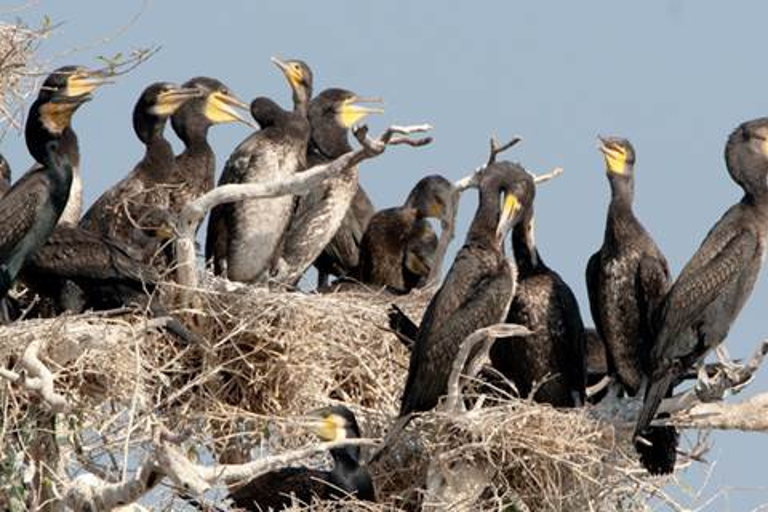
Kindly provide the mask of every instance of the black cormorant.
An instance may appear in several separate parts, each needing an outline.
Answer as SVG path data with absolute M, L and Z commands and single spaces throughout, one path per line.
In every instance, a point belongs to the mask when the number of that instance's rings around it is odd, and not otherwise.
M 43 83 L 39 92 L 38 99 L 45 101 L 51 94 L 72 99 L 82 98 L 91 93 L 98 87 L 107 82 L 107 79 L 98 72 L 91 71 L 81 66 L 64 66 L 53 71 Z M 78 224 L 83 209 L 82 182 L 80 171 L 80 159 L 78 139 L 70 123 L 66 127 L 59 137 L 59 153 L 66 156 L 72 167 L 72 182 L 66 206 L 59 219 L 60 223 Z M 55 111 L 51 115 L 57 115 Z M 62 111 L 58 115 L 63 115 Z M 55 108 L 51 110 L 59 110 Z
M 284 74 L 293 91 L 294 108 L 292 112 L 282 110 L 265 97 L 253 101 L 252 112 L 257 117 L 266 116 L 269 121 L 265 127 L 246 138 L 229 157 L 218 185 L 278 181 L 292 175 L 305 167 L 310 128 L 307 118 L 308 106 L 312 92 L 312 72 L 304 62 L 298 60 L 284 61 L 272 59 Z M 215 207 L 211 212 L 206 242 L 206 259 L 213 258 L 215 272 L 224 274 L 232 281 L 253 282 L 265 280 L 276 258 L 293 209 L 294 197 L 287 195 L 282 197 L 248 199 Z
M 229 496 L 237 507 L 247 510 L 281 510 L 291 506 L 293 497 L 300 503 L 308 505 L 314 500 L 342 499 L 353 496 L 360 500 L 375 501 L 373 483 L 366 467 L 360 465 L 360 446 L 347 446 L 330 450 L 334 464 L 332 471 L 317 470 L 304 467 L 289 467 L 260 476 L 239 488 L 231 492 Z M 344 406 L 333 406 L 316 411 L 313 415 L 320 419 L 318 434 L 323 441 L 328 442 L 360 437 L 360 431 L 354 414 Z
M 28 149 L 38 164 L 18 180 L 0 200 L 0 297 L 5 297 L 26 259 L 43 245 L 52 232 L 67 204 L 73 175 L 72 165 L 65 151 L 62 136 L 70 125 L 71 119 L 78 107 L 91 98 L 89 91 L 75 96 L 65 84 L 69 81 L 63 76 L 56 76 L 56 82 L 50 76 L 46 82 L 50 87 L 41 91 L 30 109 L 25 130 L 25 136 Z
M 81 227 L 123 242 L 130 242 L 134 237 L 133 232 L 141 230 L 140 222 L 147 210 L 155 208 L 170 209 L 170 198 L 175 161 L 172 147 L 164 135 L 164 128 L 169 117 L 187 101 L 202 96 L 202 91 L 195 87 L 182 88 L 174 84 L 163 82 L 157 82 L 146 88 L 141 95 L 133 110 L 133 126 L 136 134 L 146 148 L 143 158 L 125 178 L 104 193 L 89 209 L 80 223 Z
M 489 354 L 492 366 L 513 383 L 520 397 L 529 397 L 536 386 L 532 399 L 559 407 L 570 407 L 583 405 L 585 401 L 586 383 L 586 352 L 584 327 L 576 298 L 569 287 L 556 272 L 550 269 L 543 261 L 534 242 L 533 211 L 529 208 L 524 219 L 514 227 L 512 237 L 512 247 L 517 270 L 517 282 L 516 291 L 507 315 L 506 322 L 525 326 L 533 333 L 529 336 L 499 339 L 492 346 Z
M 362 240 L 360 254 L 359 280 L 367 284 L 387 287 L 405 292 L 409 291 L 405 286 L 403 272 L 406 246 L 410 237 L 419 237 L 419 231 L 423 226 L 417 224 L 415 233 L 413 229 L 417 220 L 428 218 L 440 219 L 444 223 L 453 221 L 454 191 L 452 184 L 442 176 L 432 175 L 421 179 L 410 193 L 403 206 L 381 210 L 375 214 L 369 223 Z
M 740 124 L 730 135 L 725 148 L 726 165 L 730 176 L 745 191 L 742 199 L 728 210 L 708 233 L 703 243 L 684 268 L 660 306 L 657 332 L 651 354 L 651 376 L 643 407 L 634 433 L 644 438 L 662 400 L 679 378 L 691 368 L 699 365 L 708 353 L 725 339 L 732 324 L 751 294 L 766 254 L 766 233 L 768 226 L 768 118 L 760 118 Z M 674 453 L 666 466 L 647 468 L 652 472 L 671 472 L 674 467 Z M 642 457 L 648 446 L 638 439 L 636 445 Z
M 426 285 L 435 263 L 435 258 L 439 243 L 438 238 L 428 219 L 417 219 L 413 224 L 407 238 L 404 250 L 402 266 L 402 271 L 404 290 L 408 291 L 416 288 L 420 288 Z
M 401 416 L 412 412 L 431 410 L 445 393 L 453 362 L 464 339 L 478 329 L 500 322 L 504 319 L 514 294 L 515 283 L 514 266 L 504 255 L 503 243 L 507 232 L 520 220 L 532 201 L 535 188 L 532 176 L 519 165 L 508 162 L 495 162 L 485 169 L 479 185 L 479 205 L 463 246 L 459 251 L 441 287 L 431 301 L 422 319 L 411 355 L 409 369 L 400 411 Z
M 600 149 L 604 154 L 607 175 L 611 188 L 611 200 L 608 209 L 603 245 L 588 261 L 586 276 L 590 305 L 597 332 L 606 346 L 610 375 L 616 378 L 625 392 L 632 396 L 637 393 L 643 380 L 649 373 L 648 364 L 653 338 L 652 322 L 654 313 L 669 287 L 669 272 L 666 260 L 654 241 L 636 217 L 633 210 L 635 150 L 627 139 L 602 138 Z
M 185 148 L 183 152 L 176 156 L 176 163 L 171 181 L 174 185 L 171 195 L 171 204 L 172 212 L 177 214 L 190 202 L 211 190 L 214 185 L 216 166 L 215 155 L 207 139 L 209 128 L 216 124 L 239 122 L 254 127 L 253 123 L 238 111 L 248 111 L 248 105 L 239 100 L 223 83 L 213 78 L 205 77 L 195 77 L 182 84 L 183 88 L 196 87 L 203 91 L 204 96 L 187 102 L 175 112 L 171 118 L 172 127 L 177 136 L 183 141 Z
M 328 179 L 305 195 L 299 197 L 285 236 L 281 255 L 277 267 L 273 273 L 283 284 L 295 285 L 303 273 L 322 253 L 357 256 L 357 247 L 363 234 L 355 218 L 350 218 L 350 209 L 358 190 L 358 170 L 356 165 L 342 173 Z M 382 109 L 365 106 L 360 104 L 369 101 L 345 89 L 332 88 L 325 90 L 310 102 L 308 114 L 311 130 L 311 135 L 307 158 L 307 168 L 328 162 L 352 150 L 347 138 L 348 130 L 370 113 L 381 113 Z

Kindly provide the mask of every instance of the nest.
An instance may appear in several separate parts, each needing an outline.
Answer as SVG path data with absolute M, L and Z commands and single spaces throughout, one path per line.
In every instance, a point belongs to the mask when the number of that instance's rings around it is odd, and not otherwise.
M 38 74 L 33 71 L 36 67 L 32 60 L 40 41 L 48 35 L 50 28 L 47 21 L 42 27 L 35 29 L 19 23 L 0 23 L 0 126 L 6 127 L 11 126 L 20 127 L 20 120 L 23 116 L 23 108 L 26 100 L 36 87 L 36 81 Z
M 387 328 L 387 307 L 393 302 L 417 320 L 431 297 L 429 289 L 401 297 L 362 290 L 322 295 L 275 291 L 245 286 L 229 289 L 230 284 L 211 277 L 196 295 L 196 308 L 177 312 L 187 325 L 205 339 L 200 345 L 188 346 L 159 329 L 141 312 L 112 316 L 95 314 L 26 321 L 0 329 L 0 363 L 9 368 L 31 338 L 47 339 L 44 361 L 56 375 L 56 388 L 73 405 L 68 422 L 57 427 L 59 439 L 76 439 L 74 448 L 62 450 L 69 464 L 112 478 L 120 478 L 123 464 L 140 459 L 151 440 L 152 425 L 158 423 L 187 436 L 186 447 L 205 458 L 234 463 L 313 442 L 294 420 L 310 410 L 333 402 L 345 404 L 356 412 L 364 437 L 386 439 L 395 421 L 408 366 L 409 352 Z M 343 510 L 389 510 L 427 506 L 488 510 L 644 510 L 647 493 L 656 489 L 638 465 L 627 433 L 617 433 L 615 426 L 593 419 L 587 410 L 562 410 L 513 398 L 460 413 L 432 412 L 419 416 L 393 437 L 370 465 L 380 503 L 344 502 Z M 26 453 L 16 434 L 28 430 L 31 409 L 42 408 L 33 394 L 1 380 L 4 415 L 0 454 Z M 180 503 L 167 488 L 158 488 L 152 500 Z M 339 504 L 315 503 L 312 510 L 339 510 Z

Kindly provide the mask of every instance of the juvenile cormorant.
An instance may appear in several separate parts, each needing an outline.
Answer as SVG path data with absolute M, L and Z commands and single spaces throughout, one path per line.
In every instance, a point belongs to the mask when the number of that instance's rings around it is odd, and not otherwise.
M 503 244 L 506 234 L 520 219 L 531 203 L 534 192 L 534 184 L 532 176 L 520 166 L 509 162 L 496 162 L 486 168 L 479 184 L 479 204 L 463 246 L 459 251 L 441 287 L 432 299 L 423 317 L 411 355 L 409 369 L 400 411 L 401 417 L 411 412 L 431 410 L 445 393 L 452 364 L 464 339 L 476 330 L 499 322 L 504 319 L 514 294 L 515 274 L 514 265 L 504 255 Z
M 64 66 L 53 71 L 46 79 L 42 85 L 38 95 L 38 100 L 45 101 L 53 95 L 74 99 L 81 98 L 92 93 L 95 89 L 107 82 L 106 78 L 97 72 L 91 71 L 81 66 Z M 72 167 L 72 182 L 66 206 L 59 219 L 60 223 L 78 224 L 82 211 L 83 204 L 82 189 L 82 182 L 80 170 L 80 157 L 78 139 L 70 123 L 58 137 L 59 143 L 59 152 L 67 157 Z M 66 115 L 62 113 L 52 112 L 52 115 Z
M 418 236 L 418 232 L 412 232 L 415 222 L 420 219 L 431 218 L 439 219 L 443 222 L 451 222 L 453 218 L 453 185 L 440 175 L 432 175 L 421 179 L 410 193 L 403 206 L 381 210 L 375 214 L 369 223 L 362 240 L 360 255 L 359 281 L 372 285 L 385 286 L 407 292 L 403 274 L 403 265 L 406 245 L 411 236 Z
M 282 253 L 273 274 L 282 284 L 295 285 L 307 269 L 330 244 L 329 253 L 338 250 L 334 243 L 355 244 L 355 232 L 337 234 L 349 212 L 358 188 L 358 170 L 356 165 L 342 173 L 328 179 L 307 194 L 299 197 L 284 238 Z M 352 150 L 347 138 L 348 129 L 371 113 L 381 113 L 382 109 L 369 107 L 359 104 L 368 101 L 344 89 L 333 88 L 325 90 L 310 102 L 308 114 L 311 130 L 311 135 L 307 160 L 307 167 L 328 162 Z M 356 251 L 356 247 L 340 249 L 345 253 Z M 357 226 L 347 224 L 345 229 L 350 230 Z M 358 243 L 363 232 L 357 232 Z
M 402 269 L 404 291 L 425 286 L 435 263 L 435 258 L 438 246 L 438 237 L 427 219 L 417 219 L 413 224 L 407 238 L 403 256 Z
M 25 136 L 28 149 L 38 164 L 18 180 L 0 200 L 0 297 L 5 297 L 26 259 L 43 245 L 52 232 L 67 204 L 72 180 L 72 165 L 62 146 L 62 137 L 78 107 L 91 98 L 90 93 L 86 92 L 74 97 L 66 87 L 42 90 L 30 108 L 25 130 Z M 51 83 L 50 76 L 46 83 Z
M 643 378 L 649 374 L 648 361 L 653 340 L 653 315 L 669 287 L 669 272 L 666 260 L 654 241 L 636 217 L 633 210 L 635 150 L 627 139 L 611 137 L 601 139 L 600 151 L 604 154 L 607 175 L 611 188 L 611 200 L 608 210 L 603 245 L 588 261 L 586 276 L 590 305 L 597 332 L 604 342 L 607 350 L 609 374 L 615 377 L 625 392 L 632 396 L 638 392 Z
M 636 436 L 645 436 L 662 400 L 679 378 L 691 368 L 699 366 L 707 354 L 725 339 L 732 324 L 751 294 L 766 254 L 766 233 L 768 226 L 768 118 L 760 118 L 740 124 L 730 135 L 725 148 L 726 165 L 730 176 L 744 191 L 744 197 L 729 209 L 708 233 L 701 246 L 684 268 L 660 306 L 658 329 L 651 355 L 651 376 L 643 407 L 635 431 Z M 651 472 L 671 472 L 674 467 L 674 456 L 665 467 L 649 468 Z M 647 448 L 640 439 L 635 444 L 642 455 Z
M 170 198 L 175 161 L 172 147 L 164 135 L 164 128 L 170 116 L 187 101 L 202 96 L 202 91 L 195 87 L 182 88 L 174 84 L 163 82 L 157 82 L 146 88 L 141 95 L 133 110 L 133 127 L 139 139 L 146 147 L 144 157 L 125 178 L 104 193 L 89 209 L 80 223 L 81 227 L 123 242 L 131 241 L 134 232 L 141 230 L 140 221 L 147 210 L 155 208 L 170 209 Z
M 254 127 L 253 123 L 238 111 L 248 111 L 248 105 L 239 100 L 223 83 L 213 78 L 205 77 L 196 77 L 185 82 L 182 87 L 197 87 L 203 91 L 204 96 L 187 102 L 176 111 L 171 118 L 172 128 L 185 145 L 184 151 L 175 157 L 176 165 L 172 173 L 171 181 L 174 185 L 171 195 L 171 211 L 177 214 L 190 202 L 211 190 L 214 185 L 216 166 L 215 155 L 207 139 L 208 129 L 215 124 L 238 122 Z
M 307 118 L 308 105 L 312 92 L 312 72 L 304 62 L 296 60 L 286 62 L 272 59 L 284 74 L 293 91 L 294 108 L 292 112 L 282 110 L 265 97 L 253 101 L 252 112 L 255 116 L 266 116 L 269 121 L 266 127 L 252 134 L 239 145 L 229 158 L 219 181 L 219 185 L 238 183 L 252 183 L 278 181 L 292 175 L 305 167 L 310 128 Z M 293 209 L 294 197 L 289 195 L 273 198 L 259 198 L 221 205 L 212 209 L 206 241 L 206 259 L 213 258 L 214 272 L 223 273 L 232 281 L 255 282 L 265 279 L 276 258 Z
M 260 476 L 230 493 L 230 497 L 236 507 L 246 510 L 280 510 L 290 507 L 292 503 L 292 496 L 301 503 L 308 505 L 315 499 L 325 500 L 342 499 L 351 495 L 360 500 L 375 501 L 375 494 L 372 480 L 366 467 L 360 465 L 360 446 L 347 446 L 330 450 L 335 465 L 331 471 L 316 470 L 305 467 L 289 467 Z M 360 437 L 360 431 L 354 414 L 344 406 L 333 406 L 316 411 L 313 415 L 319 417 L 318 436 L 325 442 L 337 441 Z
M 513 383 L 521 397 L 529 397 L 537 385 L 533 400 L 559 407 L 570 407 L 583 405 L 585 401 L 586 385 L 586 352 L 584 327 L 576 298 L 569 287 L 556 272 L 550 269 L 543 261 L 534 242 L 533 211 L 529 208 L 524 219 L 513 228 L 512 245 L 517 271 L 517 283 L 515 295 L 506 318 L 506 322 L 523 325 L 533 332 L 530 336 L 499 339 L 492 345 L 489 356 L 493 367 Z

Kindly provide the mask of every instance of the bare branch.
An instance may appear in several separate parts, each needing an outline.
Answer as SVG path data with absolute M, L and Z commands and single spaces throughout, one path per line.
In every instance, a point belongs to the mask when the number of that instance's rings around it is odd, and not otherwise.
M 363 125 L 352 130 L 362 147 L 346 153 L 329 163 L 315 166 L 308 170 L 281 181 L 253 184 L 226 185 L 218 187 L 185 206 L 178 218 L 176 248 L 178 262 L 176 279 L 180 286 L 180 300 L 182 304 L 189 304 L 190 291 L 197 287 L 198 282 L 195 261 L 195 251 L 194 238 L 198 226 L 210 209 L 220 204 L 254 198 L 304 194 L 321 183 L 325 179 L 340 173 L 365 160 L 382 154 L 396 135 L 407 135 L 423 132 L 430 129 L 429 125 L 403 126 L 392 126 L 376 139 L 369 138 L 367 126 Z
M 497 156 L 503 152 L 509 149 L 518 143 L 522 141 L 522 138 L 518 136 L 513 136 L 511 140 L 506 143 L 500 146 L 495 136 L 492 136 L 490 140 L 490 152 L 486 167 L 490 166 L 491 164 L 495 163 Z
M 544 183 L 553 179 L 561 175 L 564 171 L 562 167 L 557 167 L 547 173 L 539 175 L 534 175 L 534 181 L 537 185 L 541 183 Z
M 65 503 L 73 510 L 111 510 L 116 507 L 135 502 L 152 489 L 161 481 L 163 476 L 162 469 L 152 461 L 145 461 L 133 477 L 123 482 L 113 483 L 104 480 L 91 473 L 85 473 L 77 477 L 68 485 L 64 499 Z
M 38 392 L 42 400 L 48 404 L 52 412 L 56 413 L 63 412 L 68 409 L 68 404 L 66 398 L 54 391 L 53 380 L 53 376 L 51 372 L 39 358 L 38 354 L 44 341 L 40 338 L 35 339 L 27 346 L 21 359 L 21 364 L 25 371 L 22 375 L 5 369 L 0 369 L 0 376 L 15 383 L 21 384 L 26 390 Z
M 462 377 L 468 380 L 476 377 L 482 367 L 482 363 L 486 360 L 491 347 L 496 338 L 531 335 L 531 331 L 521 325 L 501 323 L 476 330 L 462 341 L 459 351 L 452 364 L 452 368 L 448 383 L 446 399 L 442 409 L 448 412 L 460 410 L 463 404 L 461 397 L 461 383 Z M 481 344 L 479 349 L 475 348 Z

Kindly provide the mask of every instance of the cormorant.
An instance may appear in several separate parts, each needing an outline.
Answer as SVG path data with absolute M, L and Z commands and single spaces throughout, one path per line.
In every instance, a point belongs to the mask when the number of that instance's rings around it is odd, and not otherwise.
M 215 155 L 207 139 L 208 129 L 215 124 L 238 122 L 254 127 L 253 123 L 237 110 L 248 111 L 248 106 L 240 100 L 221 82 L 213 78 L 205 77 L 195 77 L 182 84 L 183 88 L 196 87 L 203 91 L 204 96 L 187 102 L 175 112 L 171 118 L 172 128 L 185 145 L 184 151 L 175 158 L 176 165 L 172 173 L 171 182 L 174 186 L 171 192 L 171 211 L 177 215 L 187 204 L 213 189 L 216 169 Z
M 53 71 L 46 79 L 42 85 L 38 95 L 38 100 L 47 101 L 53 93 L 60 98 L 64 97 L 72 99 L 83 98 L 90 94 L 97 88 L 107 82 L 106 78 L 98 72 L 88 70 L 84 66 L 62 66 Z M 68 121 L 67 125 L 58 137 L 60 154 L 65 155 L 69 161 L 72 168 L 72 182 L 66 206 L 59 219 L 60 223 L 78 224 L 82 211 L 83 204 L 82 189 L 82 181 L 80 171 L 80 159 L 78 138 Z M 66 115 L 65 113 L 60 111 L 58 115 Z M 53 116 L 58 114 L 54 111 Z
M 557 407 L 573 407 L 585 404 L 586 382 L 586 352 L 584 327 L 576 298 L 569 287 L 556 272 L 550 269 L 543 261 L 534 242 L 533 207 L 527 210 L 525 219 L 517 223 L 513 230 L 512 245 L 517 271 L 517 284 L 515 294 L 506 317 L 506 322 L 526 326 L 532 333 L 529 337 L 500 338 L 492 345 L 489 356 L 493 367 L 512 382 L 521 397 L 529 397 L 536 387 L 532 397 L 535 401 L 547 403 Z
M 600 151 L 604 154 L 607 175 L 611 188 L 611 200 L 608 210 L 603 245 L 588 261 L 586 276 L 590 306 L 597 331 L 606 346 L 609 374 L 615 377 L 627 394 L 634 396 L 639 390 L 644 377 L 649 374 L 648 361 L 654 336 L 652 325 L 654 312 L 669 288 L 669 272 L 666 259 L 633 212 L 635 150 L 628 140 L 613 137 L 601 139 Z
M 413 224 L 407 238 L 404 251 L 402 266 L 402 271 L 404 290 L 409 290 L 425 286 L 435 263 L 435 258 L 438 245 L 438 237 L 427 219 L 417 219 Z
M 409 291 L 404 283 L 403 266 L 406 245 L 411 237 L 419 237 L 418 230 L 424 226 L 417 226 L 416 233 L 412 231 L 417 220 L 428 218 L 435 218 L 445 222 L 453 222 L 453 185 L 440 175 L 432 175 L 421 179 L 412 190 L 403 206 L 381 210 L 375 214 L 369 223 L 361 242 L 359 277 L 360 281 L 367 284 L 384 286 L 405 292 Z
M 165 82 L 157 82 L 147 87 L 142 93 L 133 110 L 133 127 L 138 137 L 146 148 L 144 157 L 125 178 L 104 193 L 89 209 L 80 223 L 81 227 L 123 242 L 130 242 L 134 236 L 134 232 L 141 230 L 140 220 L 150 208 L 169 209 L 172 178 L 175 162 L 172 146 L 164 136 L 164 128 L 169 117 L 187 101 L 202 96 L 202 91 L 195 87 L 182 88 L 174 84 Z
M 360 465 L 360 446 L 347 446 L 330 450 L 335 465 L 331 471 L 316 470 L 305 467 L 289 467 L 262 475 L 230 493 L 230 497 L 236 507 L 248 510 L 280 510 L 290 507 L 292 503 L 292 496 L 301 503 L 309 505 L 313 499 L 327 500 L 342 499 L 351 495 L 360 500 L 375 501 L 373 483 L 367 468 Z M 344 406 L 334 406 L 322 409 L 312 414 L 320 419 L 317 435 L 325 442 L 337 441 L 360 437 L 360 431 L 354 414 Z
M 307 118 L 308 106 L 312 91 L 312 72 L 304 62 L 296 60 L 286 62 L 272 59 L 284 74 L 293 91 L 293 112 L 284 111 L 268 98 L 255 99 L 252 106 L 252 113 L 260 124 L 259 118 L 267 118 L 266 126 L 245 139 L 229 157 L 219 181 L 219 185 L 278 181 L 292 175 L 305 167 L 310 128 Z M 206 239 L 206 259 L 213 258 L 214 272 L 225 273 L 227 278 L 234 281 L 253 282 L 265 279 L 276 258 L 293 209 L 294 197 L 289 195 L 273 198 L 258 198 L 220 205 L 212 209 Z
M 4 157 L 5 156 L 0 155 L 0 197 L 9 190 L 11 186 L 12 174 L 10 165 Z
M 0 297 L 5 297 L 26 259 L 43 245 L 52 232 L 67 204 L 73 177 L 73 166 L 66 151 L 67 143 L 63 138 L 76 109 L 91 98 L 90 89 L 74 96 L 71 77 L 51 75 L 46 81 L 37 98 L 30 108 L 25 130 L 25 138 L 29 152 L 39 165 L 35 166 L 17 181 L 0 199 Z
M 296 285 L 306 269 L 324 252 L 357 256 L 357 246 L 363 234 L 353 217 L 344 226 L 344 219 L 350 216 L 350 208 L 358 190 L 358 170 L 356 166 L 330 178 L 304 196 L 299 197 L 284 238 L 282 253 L 273 274 L 283 284 Z M 325 90 L 310 102 L 308 114 L 311 130 L 311 135 L 307 159 L 307 167 L 329 162 L 352 150 L 347 138 L 348 129 L 371 113 L 381 113 L 382 109 L 369 107 L 359 104 L 369 101 L 345 89 L 332 88 Z
M 662 400 L 679 378 L 691 368 L 699 366 L 707 354 L 725 339 L 732 324 L 751 294 L 766 254 L 766 233 L 768 226 L 768 118 L 760 118 L 740 124 L 729 136 L 725 149 L 725 161 L 730 177 L 745 191 L 742 199 L 728 210 L 708 233 L 701 246 L 684 268 L 660 306 L 657 332 L 651 354 L 651 376 L 644 403 L 635 431 L 636 436 L 646 437 L 647 429 L 654 417 Z M 668 464 L 662 467 L 649 467 L 650 472 L 671 472 L 674 467 L 674 453 Z M 648 448 L 639 438 L 635 444 L 642 455 Z
M 504 256 L 503 242 L 507 232 L 520 220 L 532 201 L 534 193 L 534 184 L 532 176 L 520 166 L 509 162 L 495 162 L 488 166 L 482 175 L 479 186 L 479 204 L 463 246 L 459 251 L 441 287 L 431 301 L 422 319 L 411 355 L 408 376 L 402 399 L 400 415 L 432 409 L 445 392 L 453 361 L 464 339 L 476 330 L 503 321 L 515 292 L 515 265 Z

